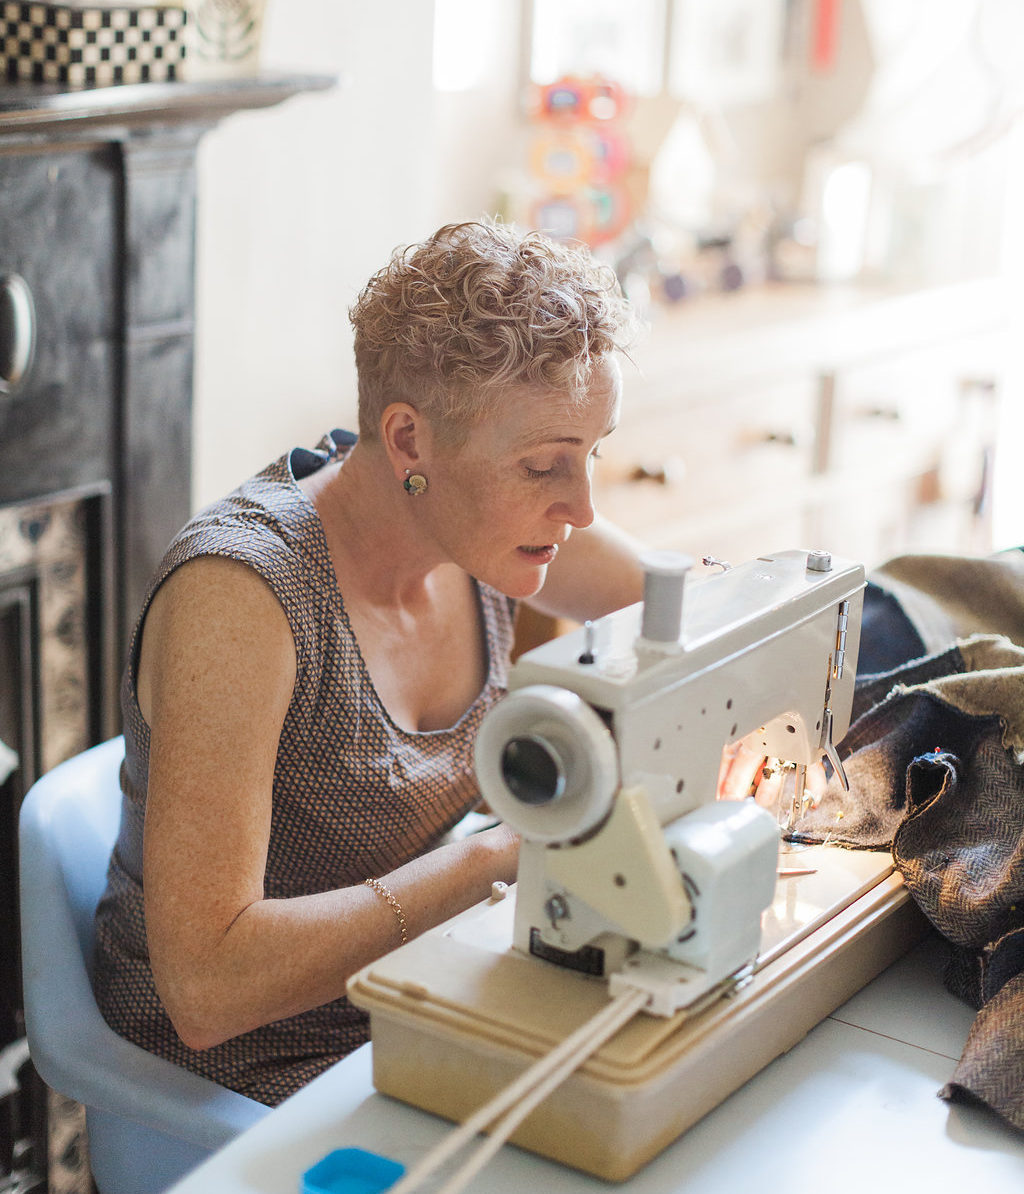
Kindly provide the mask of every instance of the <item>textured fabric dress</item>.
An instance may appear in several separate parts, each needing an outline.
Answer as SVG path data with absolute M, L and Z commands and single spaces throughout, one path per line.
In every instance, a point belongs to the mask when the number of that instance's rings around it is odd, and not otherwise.
M 367 1039 L 367 1017 L 343 998 L 294 1017 L 272 1023 L 204 1051 L 189 1050 L 178 1038 L 154 988 L 146 941 L 142 883 L 142 839 L 149 757 L 149 730 L 138 707 L 135 685 L 139 629 L 154 592 L 177 566 L 203 555 L 219 555 L 245 562 L 265 578 L 286 612 L 296 646 L 297 678 L 277 752 L 265 887 L 266 898 L 285 898 L 348 886 L 390 871 L 433 847 L 479 799 L 472 763 L 472 745 L 483 714 L 504 694 L 513 633 L 514 604 L 491 588 L 477 584 L 481 628 L 487 651 L 487 680 L 476 700 L 451 729 L 412 734 L 393 724 L 377 695 L 349 625 L 319 517 L 295 482 L 348 449 L 355 437 L 334 431 L 313 451 L 296 449 L 199 514 L 176 536 L 153 580 L 130 649 L 120 695 L 127 752 L 122 770 L 123 808 L 121 831 L 111 858 L 106 891 L 98 909 L 94 986 L 102 1013 L 114 1030 L 145 1048 L 257 1100 L 275 1105 Z

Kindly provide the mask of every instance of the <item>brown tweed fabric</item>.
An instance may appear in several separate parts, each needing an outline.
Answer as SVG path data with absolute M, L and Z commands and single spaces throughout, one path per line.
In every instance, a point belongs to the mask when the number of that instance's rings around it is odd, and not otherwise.
M 938 651 L 858 679 L 854 723 L 842 746 L 851 787 L 845 794 L 833 778 L 823 802 L 797 825 L 798 837 L 872 848 L 890 848 L 914 900 L 949 944 L 950 958 L 945 977 L 947 987 L 979 1010 L 955 1073 L 940 1094 L 984 1104 L 1017 1129 L 1024 1130 L 1024 551 L 1011 551 L 986 560 L 910 556 L 883 569 L 901 577 L 899 591 L 871 627 L 874 637 L 892 628 L 895 641 L 908 645 L 901 618 L 911 622 L 921 646 L 929 641 Z
M 347 620 L 319 519 L 295 480 L 344 449 L 328 435 L 316 454 L 299 449 L 274 463 L 229 496 L 199 513 L 176 537 L 157 572 L 144 607 L 172 570 L 201 555 L 221 555 L 245 562 L 267 580 L 283 606 L 295 637 L 298 671 L 277 754 L 265 889 L 267 898 L 283 898 L 351 885 L 394 869 L 432 847 L 479 800 L 472 764 L 472 746 L 481 718 L 505 691 L 514 613 L 510 600 L 484 585 L 477 586 L 490 667 L 484 690 L 455 726 L 447 730 L 411 734 L 394 725 L 378 698 Z M 121 688 L 127 759 L 122 768 L 124 812 L 120 836 L 111 860 L 107 889 L 98 911 L 94 986 L 103 1015 L 115 1030 L 151 1051 L 265 1103 L 276 1104 L 368 1038 L 366 1016 L 342 998 L 298 1016 L 275 1022 L 201 1053 L 186 1048 L 175 1033 L 154 988 L 146 943 L 141 876 L 142 836 L 148 769 L 149 730 L 138 708 L 135 690 L 136 630 Z M 334 432 L 343 445 L 353 438 Z
M 1024 1006 L 1024 970 L 1004 985 L 981 1009 L 973 1024 L 956 1070 L 950 1082 L 939 1092 L 942 1097 L 988 1106 L 1014 1127 L 1024 1130 L 1024 1028 L 1021 1023 L 1021 1010 Z

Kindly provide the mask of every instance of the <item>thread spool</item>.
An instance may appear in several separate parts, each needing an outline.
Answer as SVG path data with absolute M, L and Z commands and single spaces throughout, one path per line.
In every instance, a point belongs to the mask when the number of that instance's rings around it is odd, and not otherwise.
M 644 554 L 640 561 L 645 573 L 644 600 L 641 634 L 644 639 L 650 642 L 671 644 L 679 641 L 681 635 L 683 598 L 686 574 L 694 563 L 692 557 L 673 551 L 655 551 Z

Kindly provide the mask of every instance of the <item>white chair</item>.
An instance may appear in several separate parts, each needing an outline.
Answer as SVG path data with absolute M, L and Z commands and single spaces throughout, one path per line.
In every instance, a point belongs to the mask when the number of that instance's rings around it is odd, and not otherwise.
M 158 1194 L 224 1144 L 268 1113 L 269 1108 L 149 1053 L 111 1031 L 97 1008 L 89 978 L 94 938 L 94 913 L 105 886 L 107 862 L 120 825 L 121 797 L 118 775 L 124 752 L 123 738 L 116 738 L 58 765 L 30 788 L 20 813 L 20 891 L 25 1015 L 30 1054 L 42 1079 L 55 1090 L 85 1105 L 93 1180 L 102 1194 Z

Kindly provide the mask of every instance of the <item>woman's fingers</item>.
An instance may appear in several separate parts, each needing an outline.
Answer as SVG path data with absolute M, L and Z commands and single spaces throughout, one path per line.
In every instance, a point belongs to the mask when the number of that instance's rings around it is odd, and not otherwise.
M 819 762 L 807 768 L 805 788 L 805 797 L 812 807 L 817 807 L 826 792 L 827 780 L 823 764 Z
M 753 782 L 754 786 L 753 795 L 757 803 L 765 807 L 774 808 L 782 795 L 786 773 L 778 764 L 778 760 L 772 759 L 765 759 L 759 774 L 755 775 Z
M 740 740 L 725 747 L 723 751 L 719 772 L 718 793 L 719 799 L 741 800 L 750 795 L 752 787 L 765 761 L 763 748 L 754 738 Z
M 793 798 L 796 765 L 776 758 L 766 757 L 760 735 L 751 735 L 725 747 L 721 758 L 718 781 L 718 798 L 736 800 L 752 797 L 761 805 L 770 808 Z M 823 765 L 819 762 L 807 767 L 805 776 L 803 804 L 815 807 L 824 795 L 827 783 Z

